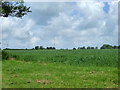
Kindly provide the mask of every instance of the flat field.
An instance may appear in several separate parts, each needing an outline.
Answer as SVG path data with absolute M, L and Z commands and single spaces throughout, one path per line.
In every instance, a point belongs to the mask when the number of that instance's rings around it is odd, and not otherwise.
M 55 88 L 117 88 L 118 86 L 118 50 L 112 49 L 108 50 L 4 50 L 4 52 L 2 64 L 2 87 L 5 88 Z M 4 60 L 4 59 L 8 59 L 9 60 Z

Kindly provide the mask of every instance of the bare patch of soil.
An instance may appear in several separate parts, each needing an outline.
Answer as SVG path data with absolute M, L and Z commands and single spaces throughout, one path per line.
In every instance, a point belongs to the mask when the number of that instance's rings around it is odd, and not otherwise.
M 49 85 L 47 84 L 51 83 L 51 81 L 45 80 L 36 80 L 37 83 L 41 83 L 45 85 Z
M 15 60 L 15 58 L 11 58 L 8 60 Z
M 48 65 L 46 63 L 42 63 L 42 65 Z

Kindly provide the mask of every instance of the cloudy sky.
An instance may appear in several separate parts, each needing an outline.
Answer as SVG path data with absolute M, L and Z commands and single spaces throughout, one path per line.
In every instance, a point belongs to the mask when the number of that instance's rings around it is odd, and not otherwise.
M 87 46 L 95 46 L 99 47 L 103 45 L 104 44 L 118 45 L 118 3 L 116 2 L 55 2 L 34 2 L 28 3 L 27 1 L 26 5 L 31 7 L 32 12 L 22 18 L 22 19 L 14 17 L 2 18 L 0 18 L 0 22 L 2 22 L 2 29 L 0 34 L 2 34 L 2 46 L 3 48 L 7 47 L 12 48 L 32 48 L 37 45 L 46 47 L 49 46 L 54 46 L 54 44 L 56 48 L 69 48 Z

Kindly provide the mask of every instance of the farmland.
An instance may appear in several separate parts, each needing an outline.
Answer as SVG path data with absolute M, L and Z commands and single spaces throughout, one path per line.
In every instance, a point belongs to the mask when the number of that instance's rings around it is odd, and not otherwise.
M 118 87 L 118 50 L 116 49 L 107 49 L 99 50 L 95 49 L 97 50 L 4 50 L 3 56 L 2 67 L 2 80 L 3 78 L 2 84 L 3 88 L 44 88 L 42 87 L 49 88 L 114 88 Z M 9 60 L 4 60 L 7 59 Z

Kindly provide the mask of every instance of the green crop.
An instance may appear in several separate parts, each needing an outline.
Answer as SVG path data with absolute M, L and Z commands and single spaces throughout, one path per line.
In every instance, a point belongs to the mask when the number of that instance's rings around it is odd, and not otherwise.
M 70 65 L 85 66 L 106 66 L 117 67 L 118 65 L 118 50 L 114 49 L 108 49 L 104 50 L 5 50 L 4 53 L 9 53 L 9 55 L 3 55 L 3 61 L 6 57 L 8 59 L 12 59 L 10 58 L 17 60 L 24 61 L 28 62 L 26 61 L 39 62 L 44 62 L 61 63 L 66 65 Z

